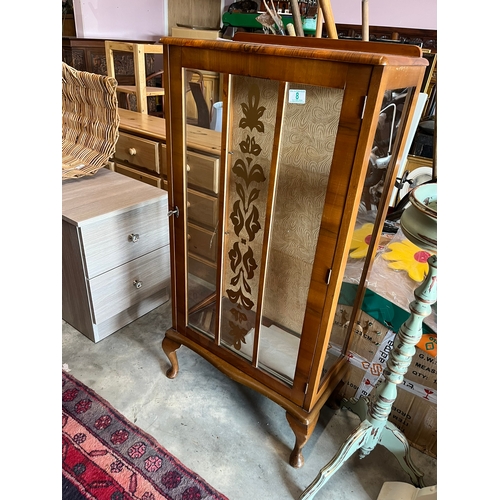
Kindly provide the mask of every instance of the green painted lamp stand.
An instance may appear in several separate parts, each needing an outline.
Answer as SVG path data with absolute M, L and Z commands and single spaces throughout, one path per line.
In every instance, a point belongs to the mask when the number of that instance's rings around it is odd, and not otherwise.
M 300 500 L 312 499 L 336 471 L 358 450 L 360 459 L 366 457 L 379 443 L 394 454 L 401 466 L 409 475 L 414 485 L 420 488 L 424 487 L 423 475 L 412 462 L 410 455 L 410 448 L 404 434 L 393 424 L 387 421 L 397 394 L 397 385 L 402 383 L 415 351 L 415 346 L 421 340 L 423 320 L 432 312 L 431 306 L 437 301 L 437 257 L 433 255 L 428 258 L 429 269 L 426 278 L 414 292 L 415 299 L 409 304 L 410 316 L 400 328 L 397 334 L 384 371 L 385 379 L 380 386 L 374 402 L 370 405 L 368 398 L 343 400 L 341 406 L 347 408 L 359 416 L 362 422 L 350 435 L 329 463 L 322 468 L 315 479 L 302 493 Z M 401 227 L 406 237 L 420 248 L 431 251 L 437 251 L 437 183 L 418 186 L 410 194 L 411 205 L 406 209 L 401 218 Z

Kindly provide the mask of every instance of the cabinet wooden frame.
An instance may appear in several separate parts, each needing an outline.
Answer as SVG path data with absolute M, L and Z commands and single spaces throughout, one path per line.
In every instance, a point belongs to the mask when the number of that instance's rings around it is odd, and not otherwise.
M 167 70 L 166 91 L 167 148 L 170 177 L 169 194 L 172 206 L 179 209 L 178 217 L 171 218 L 173 325 L 165 334 L 163 348 L 172 365 L 166 376 L 174 379 L 179 369 L 176 351 L 182 343 L 198 353 L 231 378 L 260 392 L 283 407 L 296 439 L 289 463 L 296 468 L 304 465 L 302 450 L 313 431 L 322 407 L 331 396 L 349 366 L 347 355 L 353 325 L 361 305 L 365 284 L 377 247 L 404 145 L 427 63 L 421 56 L 421 50 L 403 48 L 400 53 L 392 46 L 390 54 L 381 52 L 380 44 L 365 43 L 362 50 L 356 41 L 348 51 L 349 41 L 316 47 L 313 41 L 303 42 L 309 46 L 277 45 L 267 41 L 273 36 L 264 36 L 261 42 L 196 40 L 164 37 L 164 66 Z M 276 82 L 278 88 L 276 118 L 270 171 L 273 176 L 277 167 L 283 122 L 283 111 L 287 97 L 287 83 L 343 90 L 343 94 L 316 248 L 293 380 L 289 383 L 261 369 L 256 355 L 259 343 L 258 332 L 251 361 L 237 355 L 222 344 L 220 326 L 224 268 L 227 256 L 223 255 L 226 228 L 232 136 L 238 124 L 232 121 L 232 82 L 240 76 Z M 184 73 L 187 68 L 219 72 L 222 78 L 223 116 L 219 178 L 219 230 L 217 234 L 217 266 L 219 270 L 215 293 L 215 330 L 212 338 L 189 326 L 188 275 L 186 148 L 185 107 L 183 103 Z M 330 334 L 362 197 L 363 187 L 386 90 L 408 89 L 382 192 L 350 322 L 341 356 L 323 373 Z M 273 223 L 271 215 L 274 204 L 272 192 L 267 199 L 263 232 L 267 236 Z M 263 267 L 257 297 L 262 298 L 266 272 L 266 244 L 263 240 Z M 256 308 L 256 333 L 260 326 L 262 303 L 258 302 Z

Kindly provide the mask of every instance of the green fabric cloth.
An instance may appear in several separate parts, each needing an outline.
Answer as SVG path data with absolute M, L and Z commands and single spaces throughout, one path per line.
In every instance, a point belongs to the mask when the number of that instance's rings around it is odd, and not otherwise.
M 401 326 L 408 318 L 410 313 L 384 298 L 375 292 L 367 288 L 364 297 L 361 308 L 364 312 L 372 317 L 381 324 L 385 325 L 393 331 L 397 332 Z M 357 284 L 343 282 L 338 303 L 352 307 L 358 288 Z M 438 334 L 434 330 L 424 323 L 422 324 L 422 334 L 431 333 Z

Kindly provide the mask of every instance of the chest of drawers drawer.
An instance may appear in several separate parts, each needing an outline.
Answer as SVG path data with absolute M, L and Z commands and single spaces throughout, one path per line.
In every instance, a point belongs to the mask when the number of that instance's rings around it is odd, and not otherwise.
M 168 247 L 164 246 L 119 266 L 90 280 L 89 285 L 91 293 L 94 323 L 99 324 L 152 295 L 161 289 L 166 289 L 168 284 L 166 279 L 170 274 L 170 264 Z
M 131 165 L 138 166 L 156 173 L 160 174 L 160 146 L 159 142 L 125 133 L 120 132 L 116 147 L 114 158 L 125 162 Z
M 161 188 L 162 186 L 161 178 L 136 169 L 128 166 L 123 165 L 115 161 L 113 170 L 119 173 L 127 176 L 131 178 L 145 183 L 158 188 Z
M 215 263 L 216 257 L 216 234 L 214 230 L 209 230 L 202 228 L 188 222 L 188 249 L 190 254 L 193 253 L 211 262 Z
M 134 209 L 112 217 L 107 217 L 89 224 L 82 225 L 80 229 L 87 277 L 90 279 L 104 272 L 121 265 L 151 251 L 169 244 L 168 224 L 165 223 L 168 210 L 168 203 L 166 197 L 156 203 L 150 204 L 143 207 Z

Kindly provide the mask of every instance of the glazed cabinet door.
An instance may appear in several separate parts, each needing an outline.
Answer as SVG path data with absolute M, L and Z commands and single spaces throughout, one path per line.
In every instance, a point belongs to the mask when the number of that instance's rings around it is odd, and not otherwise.
M 229 102 L 231 130 L 226 168 L 226 198 L 224 204 L 220 325 L 220 344 L 253 366 L 279 379 L 288 387 L 293 385 L 308 300 L 311 279 L 344 90 L 233 75 L 229 80 L 231 98 Z M 318 126 L 312 128 L 310 116 L 320 116 Z
M 334 249 L 323 242 L 320 252 L 318 245 L 344 94 L 343 85 L 332 87 L 223 73 L 227 98 L 224 102 L 226 126 L 221 133 L 221 150 L 226 152 L 217 171 L 216 188 L 206 189 L 214 184 L 213 171 L 194 172 L 192 155 L 184 145 L 183 151 L 176 151 L 174 138 L 174 156 L 182 159 L 182 169 L 175 165 L 173 174 L 174 190 L 179 188 L 182 202 L 181 217 L 175 222 L 185 244 L 176 259 L 176 266 L 186 271 L 178 274 L 179 319 L 188 334 L 240 369 L 251 372 L 254 377 L 299 405 L 303 404 L 320 316 L 324 306 L 327 269 L 331 267 Z M 310 289 L 314 265 L 325 271 L 319 279 L 324 289 L 322 296 Z M 214 264 L 216 280 L 209 282 L 199 270 L 199 260 Z M 296 378 L 298 356 L 303 336 L 306 369 Z M 207 203 L 216 200 L 215 218 Z M 211 226 L 202 223 L 200 213 L 212 222 Z M 191 68 L 182 68 L 182 77 Z

